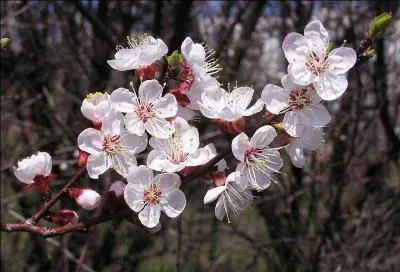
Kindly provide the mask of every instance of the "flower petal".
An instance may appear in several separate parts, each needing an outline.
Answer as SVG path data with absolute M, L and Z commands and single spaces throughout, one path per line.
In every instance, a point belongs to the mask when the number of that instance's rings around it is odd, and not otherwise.
M 240 133 L 240 134 L 236 136 L 233 140 L 231 145 L 233 154 L 235 157 L 237 159 L 242 162 L 244 161 L 246 151 L 249 149 L 250 149 L 250 144 L 248 136 L 244 133 Z
M 112 68 L 117 70 L 122 71 L 132 70 L 137 68 L 137 65 L 138 51 L 133 49 L 120 49 L 115 55 L 115 59 L 106 61 Z
M 156 39 L 151 36 L 147 36 L 143 41 L 140 47 L 141 49 L 140 56 L 139 54 L 138 60 L 138 64 L 141 66 L 147 66 L 158 60 L 162 57 L 168 52 L 168 48 L 166 44 L 160 39 Z
M 229 95 L 229 102 L 231 103 L 231 107 L 235 108 L 238 112 L 244 112 L 250 103 L 252 99 L 254 91 L 252 88 L 248 87 L 238 87 L 233 90 Z
M 247 109 L 243 112 L 243 116 L 250 116 L 259 112 L 263 109 L 264 105 L 264 104 L 261 99 L 258 99 L 254 105 Z
M 282 44 L 282 48 L 286 58 L 288 61 L 290 63 L 294 61 L 300 61 L 305 62 L 306 60 L 306 55 L 308 51 L 308 46 L 306 38 L 302 35 L 301 34 L 292 32 L 287 35 L 284 40 Z
M 181 141 L 182 143 L 182 152 L 185 153 L 190 153 L 196 151 L 199 146 L 199 134 L 198 129 L 194 127 L 189 125 L 187 121 L 182 118 L 177 118 L 174 120 L 175 130 L 176 128 L 175 133 Z
M 185 164 L 181 163 L 173 163 L 167 155 L 163 152 L 159 150 L 152 150 L 148 155 L 147 159 L 147 163 L 148 167 L 154 170 L 162 172 L 167 172 L 171 173 L 173 172 L 177 172 L 185 168 Z
M 147 132 L 151 134 L 153 136 L 159 138 L 167 138 L 171 136 L 175 129 L 173 125 L 168 121 L 164 119 L 156 117 L 155 117 L 148 119 L 146 123 L 144 123 L 144 126 Z
M 164 194 L 168 194 L 170 193 L 178 190 L 181 184 L 181 181 L 179 175 L 174 173 L 162 173 L 164 174 L 160 174 L 155 177 L 155 182 L 156 182 L 160 185 L 160 189 L 163 195 Z
M 154 228 L 159 222 L 160 217 L 161 213 L 161 209 L 160 205 L 147 205 L 149 206 L 145 206 L 141 212 L 140 212 L 138 217 L 141 223 L 145 226 L 149 228 Z
M 288 146 L 285 148 L 287 152 L 290 157 L 291 161 L 295 167 L 300 168 L 304 167 L 305 163 L 304 153 L 302 148 L 293 141 L 292 142 L 289 146 Z
M 226 210 L 224 206 L 224 204 L 222 200 L 223 199 L 219 199 L 217 202 L 216 206 L 215 207 L 215 215 L 218 220 L 222 221 L 226 214 Z
M 226 191 L 227 186 L 219 186 L 208 190 L 205 195 L 203 200 L 204 204 L 207 204 L 216 200 L 225 189 Z
M 323 77 L 320 77 L 319 82 L 315 82 L 313 85 L 321 99 L 326 100 L 332 100 L 336 99 L 342 95 L 345 91 L 347 89 L 348 83 L 346 78 L 345 75 L 337 75 L 333 73 L 329 72 L 325 73 Z
M 194 43 L 192 47 L 189 54 L 189 62 L 191 65 L 196 64 L 201 66 L 205 63 L 206 53 L 204 48 L 201 44 L 197 43 Z
M 283 121 L 283 126 L 286 131 L 290 136 L 294 137 L 298 137 L 302 135 L 306 129 L 310 124 L 311 120 L 302 118 L 303 117 L 307 117 L 307 115 L 303 115 L 299 114 L 299 111 L 291 111 L 285 113 Z
M 320 21 L 316 20 L 315 20 L 306 25 L 304 32 L 304 36 L 311 42 L 312 42 L 311 48 L 313 49 L 320 48 L 326 48 L 329 42 L 329 38 L 327 30 L 324 27 Z
M 275 130 L 272 126 L 267 125 L 262 127 L 258 128 L 252 137 L 250 141 L 250 146 L 254 148 L 259 148 L 261 149 L 266 147 L 274 140 L 277 135 L 276 131 Z
M 111 93 L 110 98 L 110 99 L 113 104 L 114 109 L 117 111 L 126 113 L 133 112 L 138 106 L 137 98 L 136 94 L 132 92 L 125 88 L 118 88 Z
M 80 149 L 90 154 L 96 154 L 102 151 L 102 146 L 104 138 L 104 134 L 100 131 L 93 128 L 87 128 L 79 134 L 77 141 Z
M 113 136 L 120 135 L 124 128 L 124 115 L 120 112 L 118 112 L 114 110 L 112 110 L 103 118 L 102 123 L 101 131 L 106 135 Z
M 242 169 L 241 174 L 241 179 L 243 179 L 248 182 L 249 186 L 254 189 L 259 190 L 263 190 L 269 187 L 271 183 L 270 178 L 270 173 L 263 172 L 251 167 L 244 166 Z
M 96 154 L 91 154 L 88 158 L 87 166 L 88 175 L 93 179 L 98 179 L 99 175 L 103 174 L 106 171 L 111 167 L 111 163 L 105 152 L 101 152 Z
M 120 152 L 111 157 L 110 158 L 112 164 L 112 168 L 122 176 L 126 178 L 129 172 L 129 170 L 132 166 L 136 166 L 137 164 L 136 158 L 133 152 L 129 152 L 125 151 L 126 152 Z
M 128 183 L 125 188 L 124 191 L 124 197 L 125 201 L 127 204 L 133 211 L 138 212 L 142 209 L 144 205 L 143 198 L 143 192 L 142 190 L 137 188 L 137 185 L 132 183 Z
M 229 99 L 228 94 L 224 89 L 217 87 L 215 88 L 211 88 L 207 89 L 202 93 L 201 98 L 202 104 L 206 107 L 212 110 L 216 110 L 221 109 L 225 106 L 227 105 L 228 99 Z
M 110 108 L 110 103 L 109 99 L 108 94 L 96 93 L 92 94 L 89 94 L 87 98 L 84 99 L 82 103 L 81 110 L 82 114 L 88 119 L 94 122 L 101 122 L 101 121 L 105 115 L 109 112 Z
M 147 146 L 148 141 L 147 140 L 147 133 L 142 136 L 138 136 L 135 134 L 129 133 L 125 133 L 121 135 L 121 144 L 124 150 L 128 150 L 133 152 L 134 154 L 139 153 L 145 150 Z
M 159 99 L 158 103 L 154 105 L 153 110 L 156 111 L 157 115 L 162 118 L 167 118 L 172 117 L 176 115 L 178 110 L 178 105 L 175 96 L 171 94 L 166 94 L 165 96 Z
M 152 184 L 153 180 L 153 171 L 147 167 L 142 165 L 135 167 L 131 167 L 129 170 L 127 178 L 128 184 L 130 183 L 138 185 L 143 191 L 147 188 L 149 184 Z
M 310 118 L 311 122 L 311 125 L 315 127 L 322 127 L 326 125 L 330 122 L 331 118 L 330 114 L 329 113 L 325 107 L 321 104 L 316 104 L 312 103 L 305 107 L 301 110 L 301 114 L 306 114 L 309 120 Z
M 328 57 L 329 67 L 332 72 L 336 74 L 341 74 L 345 73 L 351 68 L 355 65 L 357 59 L 357 55 L 354 49 L 347 47 L 340 47 L 331 51 Z
M 264 87 L 264 88 L 262 92 L 261 97 L 262 100 L 265 104 L 268 111 L 274 114 L 278 114 L 284 109 L 289 106 L 289 95 L 290 91 L 277 86 L 275 85 L 269 84 Z
M 186 198 L 184 194 L 181 190 L 177 190 L 166 195 L 161 203 L 161 207 L 165 214 L 169 217 L 174 218 L 181 214 L 184 209 L 186 205 Z
M 196 166 L 203 165 L 209 161 L 214 157 L 216 156 L 214 150 L 213 144 L 210 144 L 203 148 L 198 148 L 196 151 L 189 154 L 186 163 L 187 166 Z
M 133 112 L 125 115 L 124 121 L 126 129 L 129 132 L 135 134 L 139 136 L 143 136 L 145 133 L 145 127 L 143 121 L 139 118 L 135 112 Z
M 308 85 L 318 80 L 317 76 L 311 73 L 307 67 L 305 62 L 298 61 L 294 61 L 296 62 L 289 63 L 288 69 L 288 73 L 291 78 L 291 79 L 295 84 L 304 85 Z
M 139 90 L 139 94 L 140 102 L 145 104 L 150 103 L 154 101 L 157 101 L 161 96 L 163 91 L 163 87 L 161 86 L 157 80 L 146 80 L 140 85 Z

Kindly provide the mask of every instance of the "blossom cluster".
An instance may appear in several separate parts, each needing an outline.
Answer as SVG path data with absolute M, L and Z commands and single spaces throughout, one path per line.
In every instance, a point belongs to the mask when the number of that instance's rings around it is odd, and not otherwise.
M 306 26 L 303 34 L 289 33 L 281 44 L 288 63 L 287 74 L 281 79 L 282 87 L 267 84 L 260 93 L 247 86 L 236 87 L 232 90 L 224 89 L 215 75 L 222 70 L 213 56 L 213 51 L 187 37 L 183 42 L 180 49 L 167 56 L 168 47 L 162 40 L 143 35 L 137 39 L 128 39 L 128 48 L 118 47 L 114 59 L 107 61 L 111 67 L 119 71 L 135 70 L 135 84 L 131 81 L 130 88 L 120 87 L 111 92 L 97 92 L 89 94 L 83 101 L 81 109 L 83 115 L 93 123 L 79 134 L 77 141 L 81 156 L 80 164 L 85 165 L 90 178 L 97 179 L 109 169 L 115 170 L 127 182 L 119 181 L 115 183 L 115 194 L 122 195 L 126 203 L 138 216 L 141 223 L 148 228 L 154 228 L 159 224 L 161 211 L 171 218 L 179 216 L 186 206 L 186 196 L 180 189 L 182 177 L 210 163 L 218 154 L 215 144 L 201 145 L 198 128 L 190 121 L 199 116 L 211 119 L 231 142 L 231 155 L 217 162 L 214 170 L 198 177 L 209 187 L 204 197 L 204 204 L 217 200 L 214 214 L 219 220 L 242 211 L 252 200 L 252 190 L 261 191 L 267 189 L 284 166 L 281 151 L 284 147 L 295 167 L 305 166 L 304 150 L 317 150 L 323 146 L 323 129 L 332 119 L 324 104 L 341 96 L 347 87 L 346 74 L 356 61 L 356 52 L 344 46 L 332 50 L 327 31 L 319 21 L 313 21 Z M 18 163 L 14 173 L 21 182 L 30 183 L 47 178 L 51 171 L 51 156 L 46 153 L 40 153 Z M 80 207 L 91 210 L 100 205 L 100 195 L 95 192 L 86 192 L 80 187 L 69 192 Z M 275 123 L 267 122 L 258 125 L 252 135 L 245 120 L 262 112 L 265 116 L 272 115 Z M 261 93 L 260 98 L 254 96 Z

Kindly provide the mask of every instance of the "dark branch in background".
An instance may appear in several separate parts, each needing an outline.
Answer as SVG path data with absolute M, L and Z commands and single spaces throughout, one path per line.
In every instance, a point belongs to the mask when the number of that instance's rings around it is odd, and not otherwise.
M 153 33 L 155 37 L 157 37 L 161 35 L 162 31 L 162 11 L 164 3 L 164 1 L 155 1 L 154 4 L 154 16 L 153 29 Z
M 385 131 L 390 143 L 391 143 L 392 147 L 388 149 L 389 157 L 396 161 L 397 161 L 399 155 L 400 149 L 400 141 L 399 137 L 395 134 L 395 125 L 391 121 L 391 117 L 389 113 L 389 99 L 387 93 L 387 67 L 385 61 L 384 38 L 377 40 L 376 53 L 377 51 L 377 59 L 375 67 L 375 77 L 374 75 L 375 90 L 380 117 Z
M 237 14 L 234 21 L 230 26 L 228 30 L 224 33 L 222 33 L 222 36 L 219 42 L 216 50 L 215 57 L 217 60 L 221 55 L 221 54 L 226 47 L 229 40 L 233 33 L 236 24 L 238 24 L 242 19 L 243 15 L 248 8 L 250 7 L 251 3 L 251 1 L 247 1 L 239 7 Z
M 114 49 L 117 43 L 113 40 L 112 36 L 109 32 L 105 25 L 95 16 L 93 15 L 91 11 L 86 8 L 80 1 L 73 1 L 73 2 L 75 6 L 81 13 L 93 26 L 96 33 L 101 39 L 107 43 L 110 48 Z
M 259 19 L 263 12 L 263 9 L 267 1 L 258 1 L 256 2 L 251 2 L 251 5 L 246 15 L 246 21 L 243 22 L 243 29 L 242 34 L 238 42 L 233 60 L 232 68 L 230 76 L 230 81 L 234 79 L 241 66 L 242 59 L 244 58 L 247 51 L 249 42 L 252 34 L 256 26 Z
M 176 9 L 175 8 L 176 13 L 174 14 L 175 20 L 173 25 L 174 29 L 174 35 L 169 43 L 170 53 L 175 49 L 180 48 L 181 44 L 186 36 L 191 24 L 191 13 L 193 2 L 192 0 L 185 0 L 175 3 Z

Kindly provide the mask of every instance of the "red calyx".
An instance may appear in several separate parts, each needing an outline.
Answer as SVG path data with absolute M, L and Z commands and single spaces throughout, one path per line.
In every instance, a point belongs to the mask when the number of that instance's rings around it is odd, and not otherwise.
M 81 167 L 86 166 L 88 159 L 89 153 L 86 152 L 78 148 L 79 154 L 78 159 L 78 163 L 79 167 Z
M 157 71 L 158 73 L 161 69 L 161 67 L 159 63 L 157 62 L 155 62 L 150 65 L 145 67 L 139 68 L 135 70 L 135 77 L 139 80 L 141 81 L 154 79 Z
M 226 132 L 230 134 L 235 134 L 239 133 L 244 132 L 245 128 L 245 119 L 242 117 L 232 121 L 227 121 L 219 119 L 216 119 L 212 120 L 221 130 L 222 132 Z
M 176 99 L 181 106 L 185 107 L 191 103 L 189 99 L 185 93 L 184 95 L 184 91 L 190 88 L 190 84 L 187 82 L 181 82 L 177 88 L 170 90 L 170 93 L 174 95 Z
M 51 198 L 51 194 L 48 182 L 48 177 L 46 177 L 42 175 L 38 175 L 34 177 L 34 181 L 33 185 L 38 189 L 44 201 L 48 202 Z

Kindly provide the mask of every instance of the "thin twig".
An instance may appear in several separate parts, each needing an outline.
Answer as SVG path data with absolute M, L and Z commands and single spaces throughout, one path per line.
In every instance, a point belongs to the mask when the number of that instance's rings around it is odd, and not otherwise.
M 27 219 L 25 223 L 29 225 L 35 224 L 37 222 L 42 218 L 45 214 L 58 200 L 62 195 L 63 193 L 67 192 L 67 191 L 76 180 L 86 171 L 86 167 L 81 167 L 78 171 L 64 186 L 54 197 L 47 202 L 36 212 L 34 216 L 33 216 L 29 219 Z

